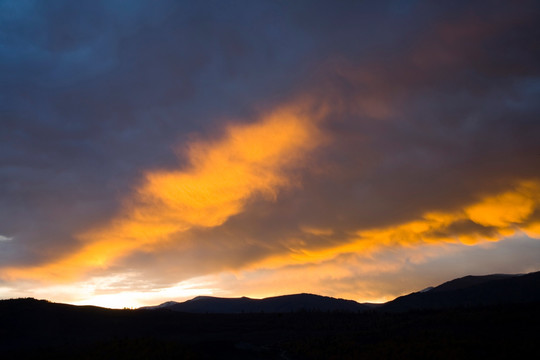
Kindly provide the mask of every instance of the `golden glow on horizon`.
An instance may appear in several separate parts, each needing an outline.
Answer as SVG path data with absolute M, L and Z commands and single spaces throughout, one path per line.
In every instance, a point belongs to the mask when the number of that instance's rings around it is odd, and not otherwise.
M 248 199 L 256 195 L 261 195 L 273 200 L 280 188 L 292 185 L 286 173 L 287 169 L 298 165 L 306 153 L 320 144 L 323 139 L 317 128 L 313 116 L 309 117 L 300 107 L 286 107 L 272 113 L 254 124 L 229 126 L 223 140 L 192 143 L 188 155 L 190 167 L 184 170 L 148 172 L 143 185 L 138 188 L 135 197 L 126 201 L 126 210 L 106 226 L 78 235 L 85 245 L 75 253 L 40 266 L 2 269 L 2 279 L 30 279 L 60 281 L 73 281 L 85 271 L 95 269 L 105 269 L 113 264 L 116 259 L 139 249 L 146 249 L 168 240 L 173 234 L 185 231 L 193 227 L 214 227 L 222 224 L 231 216 L 239 213 Z

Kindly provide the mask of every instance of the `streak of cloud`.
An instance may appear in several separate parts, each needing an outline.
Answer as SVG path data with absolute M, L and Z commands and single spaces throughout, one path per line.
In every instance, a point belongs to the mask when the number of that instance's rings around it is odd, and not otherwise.
M 133 198 L 127 200 L 123 214 L 113 219 L 110 225 L 79 235 L 84 244 L 82 248 L 67 256 L 37 267 L 3 269 L 3 276 L 10 279 L 25 278 L 48 280 L 72 280 L 86 270 L 94 268 L 108 268 L 117 258 L 127 255 L 132 251 L 168 241 L 171 235 L 184 232 L 194 227 L 213 227 L 221 225 L 230 217 L 242 211 L 244 205 L 251 197 L 259 195 L 271 201 L 279 190 L 292 185 L 286 174 L 287 168 L 297 166 L 307 152 L 320 145 L 322 138 L 316 127 L 316 119 L 301 108 L 288 107 L 280 109 L 249 125 L 229 125 L 222 140 L 192 143 L 188 154 L 189 164 L 186 170 L 148 172 Z

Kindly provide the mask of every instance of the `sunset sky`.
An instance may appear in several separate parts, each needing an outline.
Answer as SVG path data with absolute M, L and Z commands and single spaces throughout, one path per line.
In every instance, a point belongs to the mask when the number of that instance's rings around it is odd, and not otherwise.
M 116 307 L 136 307 L 204 295 L 257 298 L 303 292 L 379 303 L 467 274 L 522 273 L 540 270 L 540 3 L 536 1 L 246 1 L 0 0 L 0 298 L 32 297 L 59 302 Z

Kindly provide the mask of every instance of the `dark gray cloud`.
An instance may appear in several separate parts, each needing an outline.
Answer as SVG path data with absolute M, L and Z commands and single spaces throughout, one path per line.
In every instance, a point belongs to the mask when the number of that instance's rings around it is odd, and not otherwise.
M 335 141 L 319 151 L 301 176 L 302 187 L 282 193 L 274 204 L 254 202 L 241 214 L 235 216 L 222 226 L 192 234 L 198 245 L 186 250 L 184 241 L 178 251 L 159 256 L 155 263 L 149 257 L 142 261 L 154 265 L 179 260 L 175 275 L 180 278 L 245 266 L 271 254 L 281 254 L 297 246 L 300 238 L 307 249 L 330 247 L 348 240 L 355 231 L 393 225 L 414 220 L 429 212 L 452 212 L 479 201 L 485 196 L 514 189 L 520 180 L 540 180 L 538 164 L 540 149 L 537 137 L 540 132 L 540 107 L 535 99 L 539 97 L 540 54 L 535 44 L 539 29 L 536 23 L 538 9 L 527 4 L 510 8 L 503 4 L 485 11 L 484 4 L 469 3 L 446 8 L 417 7 L 418 12 L 395 13 L 387 9 L 371 16 L 367 24 L 359 25 L 345 16 L 336 24 L 317 21 L 332 11 L 299 16 L 301 25 L 319 35 L 321 56 L 309 78 L 304 80 L 303 90 L 331 103 L 332 110 L 323 126 Z M 468 220 L 461 219 L 431 234 L 438 236 L 474 235 L 492 237 L 498 230 Z M 362 43 L 364 26 L 376 31 L 384 18 L 390 31 L 379 36 L 371 35 Z M 334 229 L 332 236 L 313 236 L 302 232 L 301 226 Z M 378 47 L 369 47 L 379 40 Z M 397 24 L 389 21 L 398 18 Z
M 282 101 L 288 80 L 293 83 L 305 47 L 302 33 L 295 30 L 279 3 L 265 2 L 254 5 L 246 1 L 233 6 L 217 2 L 203 6 L 190 3 L 164 2 L 153 4 L 146 2 L 80 2 L 55 1 L 46 5 L 39 2 L 7 2 L 2 3 L 2 53 L 0 67 L 2 82 L 0 114 L 2 123 L 0 180 L 2 184 L 1 233 L 18 238 L 11 246 L 21 247 L 19 255 L 26 258 L 39 243 L 37 254 L 44 256 L 44 248 L 55 254 L 74 241 L 70 234 L 110 217 L 116 210 L 119 199 L 130 193 L 142 170 L 174 166 L 178 161 L 174 150 L 192 131 L 208 131 L 222 118 L 246 118 L 255 105 Z M 19 261 L 18 256 L 11 257 L 3 262 Z
M 144 171 L 175 168 L 186 160 L 175 155 L 195 133 L 217 136 L 223 121 L 250 121 L 254 114 L 306 94 L 329 104 L 330 111 L 321 126 L 333 141 L 313 153 L 307 164 L 294 174 L 302 185 L 280 193 L 275 202 L 254 199 L 245 210 L 214 229 L 195 229 L 181 237 L 192 236 L 162 253 L 137 253 L 125 261 L 133 267 L 150 268 L 159 263 L 171 273 L 165 277 L 173 281 L 249 264 L 266 256 L 286 252 L 300 239 L 308 249 L 318 249 L 348 241 L 352 232 L 410 221 L 429 211 L 453 211 L 489 195 L 515 187 L 517 180 L 540 180 L 540 102 L 539 6 L 534 2 L 479 2 L 461 1 L 444 3 L 396 2 L 268 1 L 194 2 L 53 1 L 2 1 L 0 8 L 0 235 L 14 239 L 2 242 L 1 265 L 32 263 L 71 252 L 80 245 L 73 236 L 105 222 L 120 210 L 122 200 L 134 191 Z M 443 230 L 448 234 L 465 233 L 490 234 L 490 229 L 462 220 Z M 312 236 L 302 231 L 302 226 L 334 230 L 333 236 Z

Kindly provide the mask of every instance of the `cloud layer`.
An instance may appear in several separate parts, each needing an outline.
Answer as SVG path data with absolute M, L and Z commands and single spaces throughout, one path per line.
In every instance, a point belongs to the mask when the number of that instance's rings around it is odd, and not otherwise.
M 179 286 L 185 290 L 201 279 L 200 289 L 234 295 L 264 296 L 297 289 L 360 299 L 382 299 L 407 291 L 395 277 L 402 271 L 414 277 L 407 286 L 422 286 L 436 279 L 417 269 L 431 268 L 442 280 L 470 271 L 487 272 L 539 270 L 528 254 L 539 251 L 533 239 L 540 238 L 540 103 L 539 5 L 534 2 L 507 3 L 474 1 L 445 3 L 312 1 L 308 2 L 246 1 L 204 3 L 95 1 L 54 1 L 47 7 L 36 1 L 4 1 L 0 6 L 0 122 L 0 276 L 5 296 L 61 286 L 90 287 L 97 297 L 102 290 L 149 293 Z M 475 260 L 475 267 L 464 264 L 483 251 L 494 259 L 504 252 L 512 265 L 492 262 L 487 255 Z M 83 301 L 94 296 L 88 292 L 69 301 Z

